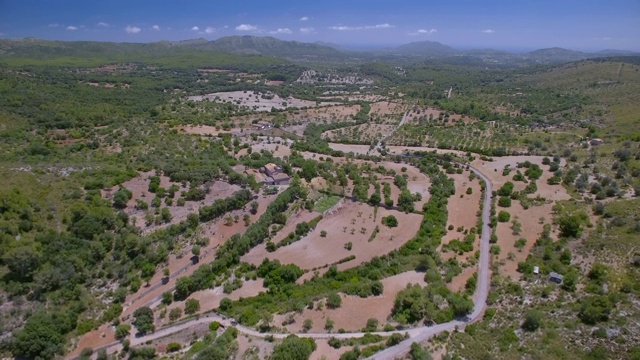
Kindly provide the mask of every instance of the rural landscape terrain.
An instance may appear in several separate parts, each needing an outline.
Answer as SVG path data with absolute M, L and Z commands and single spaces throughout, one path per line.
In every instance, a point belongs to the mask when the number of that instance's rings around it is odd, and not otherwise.
M 378 51 L 349 51 L 326 44 L 285 41 L 270 37 L 236 36 L 217 39 L 147 43 L 70 42 L 33 39 L 0 39 L 0 349 L 1 358 L 50 359 L 508 359 L 640 359 L 640 54 L 612 52 L 588 53 L 555 48 L 517 54 L 487 50 L 462 51 L 429 40 Z

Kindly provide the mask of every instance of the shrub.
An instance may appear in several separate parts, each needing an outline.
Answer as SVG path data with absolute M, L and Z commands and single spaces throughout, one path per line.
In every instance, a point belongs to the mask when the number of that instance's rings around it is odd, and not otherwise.
M 525 319 L 521 326 L 523 330 L 530 332 L 532 332 L 538 329 L 541 325 L 542 319 L 542 315 L 539 311 L 533 310 L 526 313 Z
M 505 196 L 501 196 L 498 201 L 498 206 L 503 207 L 510 207 L 512 201 L 510 197 Z
M 185 313 L 188 314 L 193 314 L 199 311 L 200 309 L 200 304 L 199 300 L 195 299 L 188 299 L 185 303 Z
M 173 308 L 169 313 L 169 317 L 170 321 L 174 321 L 178 319 L 182 316 L 182 310 L 179 308 Z
M 500 211 L 498 215 L 498 221 L 501 222 L 505 223 L 509 221 L 510 219 L 510 213 L 509 213 L 505 211 Z
M 335 309 L 340 307 L 341 305 L 341 297 L 336 293 L 332 293 L 334 294 L 331 294 L 327 297 L 326 304 L 329 309 Z
M 581 231 L 581 221 L 579 217 L 575 215 L 566 215 L 561 217 L 558 221 L 559 226 L 561 235 L 565 237 L 571 237 L 575 238 L 578 237 Z
M 209 323 L 209 329 L 214 332 L 217 331 L 221 324 L 217 321 L 216 321 Z
M 172 342 L 168 344 L 166 348 L 167 353 L 175 352 L 180 350 L 182 345 L 176 342 Z
M 610 313 L 613 307 L 612 303 L 607 296 L 600 295 L 599 296 L 595 296 L 584 299 L 581 304 L 580 311 L 578 315 L 581 320 L 586 324 L 593 325 L 601 321 L 607 321 Z
M 513 191 L 514 187 L 514 185 L 513 183 L 508 181 L 499 189 L 498 188 L 497 194 L 501 196 L 510 196 Z
M 397 227 L 398 225 L 398 221 L 396 217 L 392 215 L 388 215 L 390 216 L 383 217 L 382 220 L 382 224 L 390 228 Z

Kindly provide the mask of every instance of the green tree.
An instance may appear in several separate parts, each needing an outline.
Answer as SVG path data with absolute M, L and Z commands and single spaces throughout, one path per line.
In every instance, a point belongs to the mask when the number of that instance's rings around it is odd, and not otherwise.
M 382 218 L 382 224 L 390 228 L 397 227 L 398 225 L 398 221 L 396 217 L 392 215 L 388 215 L 388 216 Z
M 334 293 L 332 293 L 327 297 L 326 304 L 329 309 L 336 309 L 340 307 L 342 299 L 341 298 L 338 294 Z
M 25 246 L 21 246 L 11 250 L 3 256 L 3 262 L 9 269 L 11 273 L 11 277 L 17 281 L 22 282 L 29 282 L 41 264 L 41 254 L 33 248 Z
M 427 350 L 426 350 L 416 342 L 413 342 L 411 346 L 410 355 L 412 360 L 432 360 L 432 358 L 428 352 Z
M 185 313 L 188 314 L 193 314 L 199 311 L 200 309 L 200 304 L 199 300 L 195 299 L 187 299 L 185 303 Z
M 366 325 L 364 330 L 367 332 L 374 332 L 377 330 L 379 323 L 379 321 L 375 318 L 369 318 L 367 321 Z
M 400 209 L 401 210 L 408 213 L 414 211 L 414 198 L 410 191 L 407 188 L 403 189 L 400 195 L 399 195 L 397 204 Z
M 299 338 L 294 335 L 290 335 L 282 341 L 283 342 L 275 346 L 272 354 L 269 360 L 307 360 L 316 348 L 315 342 L 313 339 L 303 338 Z
M 597 295 L 581 300 L 580 310 L 578 316 L 586 324 L 593 325 L 599 322 L 608 320 L 611 311 L 613 307 L 613 304 L 606 295 Z
M 179 319 L 182 315 L 182 310 L 179 308 L 174 308 L 170 310 L 169 315 L 169 320 L 171 321 L 175 321 Z
M 305 333 L 309 331 L 313 326 L 313 321 L 310 319 L 305 319 L 303 323 L 303 325 L 302 329 Z
M 504 211 L 500 211 L 498 215 L 498 221 L 504 223 L 509 221 L 511 216 L 508 212 Z
M 542 315 L 539 311 L 535 310 L 531 310 L 526 313 L 524 322 L 523 322 L 521 327 L 522 327 L 525 331 L 532 332 L 536 330 L 541 326 L 542 320 Z
M 115 337 L 120 340 L 130 336 L 131 326 L 127 324 L 118 324 L 120 325 L 116 326 L 115 333 Z
M 139 332 L 144 335 L 144 334 L 155 331 L 155 328 L 153 318 L 153 312 L 151 308 L 146 306 L 138 308 L 133 314 L 134 318 L 133 323 Z
M 561 236 L 566 237 L 571 237 L 575 238 L 578 237 L 581 231 L 581 221 L 579 217 L 575 215 L 564 215 L 558 219 L 558 222 L 560 230 Z

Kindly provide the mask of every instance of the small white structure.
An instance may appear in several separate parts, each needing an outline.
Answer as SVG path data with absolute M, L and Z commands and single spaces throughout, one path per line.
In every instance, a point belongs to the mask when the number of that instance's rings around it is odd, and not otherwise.
M 540 274 L 539 273 L 539 268 L 538 266 L 534 266 L 533 273 L 536 275 Z

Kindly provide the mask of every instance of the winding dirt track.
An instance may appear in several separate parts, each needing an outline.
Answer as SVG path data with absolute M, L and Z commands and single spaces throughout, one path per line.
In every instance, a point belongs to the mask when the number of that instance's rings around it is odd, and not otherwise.
M 485 181 L 486 186 L 482 214 L 483 222 L 480 245 L 480 255 L 478 269 L 478 281 L 476 291 L 473 296 L 474 308 L 473 312 L 466 318 L 432 326 L 426 326 L 390 332 L 376 332 L 376 334 L 387 336 L 394 333 L 407 334 L 408 338 L 395 346 L 386 349 L 374 355 L 371 359 L 391 359 L 406 354 L 413 342 L 422 342 L 444 331 L 451 331 L 481 319 L 483 313 L 486 307 L 486 301 L 490 285 L 490 258 L 489 254 L 491 230 L 489 226 L 490 220 L 492 185 L 489 179 L 477 169 L 470 166 L 470 170 Z M 176 323 L 158 330 L 151 334 L 139 337 L 130 337 L 131 347 L 143 344 L 150 340 L 156 340 L 189 328 L 198 324 L 209 323 L 213 321 L 218 321 L 224 326 L 236 326 L 240 333 L 261 338 L 272 336 L 277 339 L 282 339 L 291 334 L 262 333 L 253 329 L 240 325 L 215 313 L 211 312 L 195 318 Z M 327 339 L 333 337 L 340 339 L 364 337 L 365 332 L 356 332 L 354 333 L 302 333 L 294 334 L 300 337 L 319 339 Z M 94 351 L 104 348 L 109 353 L 116 351 L 121 348 L 120 342 L 115 342 L 100 348 L 94 349 Z

